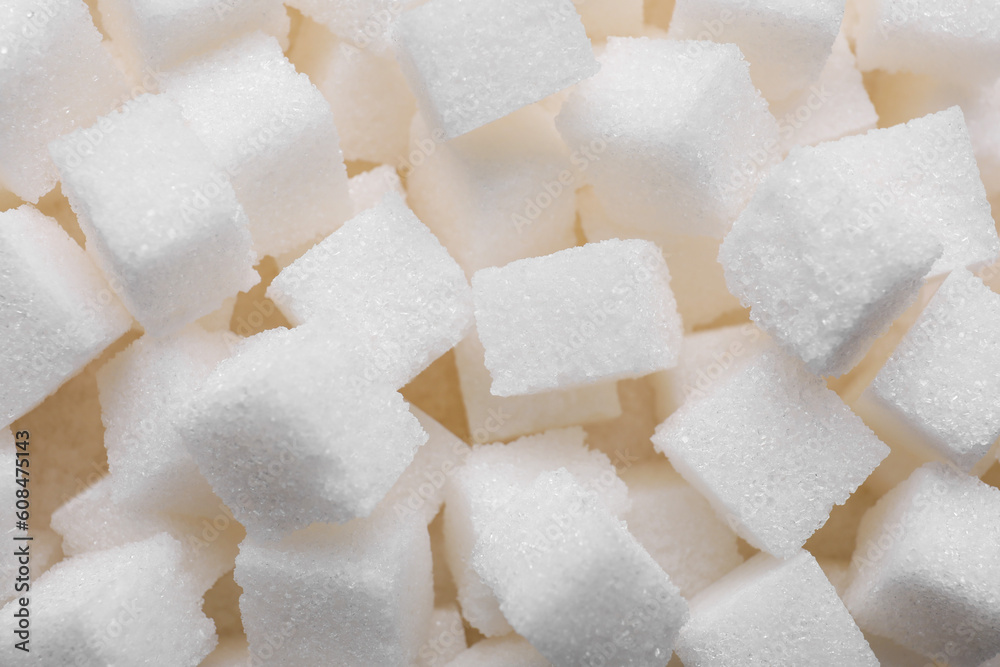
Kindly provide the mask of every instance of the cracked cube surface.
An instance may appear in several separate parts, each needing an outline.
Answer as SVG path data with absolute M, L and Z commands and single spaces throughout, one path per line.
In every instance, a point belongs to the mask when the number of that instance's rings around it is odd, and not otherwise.
M 658 248 L 648 241 L 614 239 L 565 250 L 548 256 L 515 261 L 505 267 L 482 269 L 472 278 L 477 327 L 485 352 L 485 362 L 494 380 L 490 391 L 499 396 L 530 394 L 552 389 L 566 389 L 604 381 L 636 377 L 675 366 L 683 329 L 670 286 L 670 274 Z
M 143 95 L 104 117 L 88 130 L 77 130 L 50 143 L 50 151 L 60 171 L 62 185 L 87 239 L 87 249 L 106 275 L 128 309 L 146 330 L 155 335 L 166 335 L 218 309 L 226 299 L 258 283 L 247 219 L 226 173 L 213 162 L 207 149 L 185 122 L 180 109 L 164 96 Z

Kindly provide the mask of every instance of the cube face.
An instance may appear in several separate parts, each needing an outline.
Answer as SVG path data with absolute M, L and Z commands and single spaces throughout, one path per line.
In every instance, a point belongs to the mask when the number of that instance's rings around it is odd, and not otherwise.
M 849 163 L 856 179 L 866 181 L 875 187 L 882 207 L 896 210 L 908 220 L 913 233 L 933 237 L 941 243 L 944 252 L 932 268 L 932 275 L 939 275 L 960 268 L 977 269 L 994 262 L 1000 252 L 1000 244 L 962 110 L 957 106 L 888 128 L 875 130 L 864 135 L 848 137 L 819 148 L 826 154 Z
M 1000 653 L 1000 583 L 1000 528 L 995 520 L 1000 507 L 1000 491 L 945 464 L 926 464 L 881 499 L 863 518 L 851 567 L 854 577 L 843 599 L 861 628 L 888 638 L 902 646 L 959 667 L 976 666 Z
M 859 181 L 847 160 L 829 155 L 835 143 L 823 147 L 795 149 L 783 163 L 771 171 L 721 246 L 719 257 L 731 292 L 751 308 L 751 318 L 783 348 L 803 360 L 816 375 L 842 375 L 856 365 L 873 341 L 912 303 L 926 276 L 942 252 L 938 242 L 932 235 L 915 233 L 901 216 L 881 203 L 879 191 L 869 183 Z
M 721 237 L 746 204 L 761 177 L 780 157 L 777 125 L 751 81 L 747 66 L 737 46 L 698 42 L 620 38 L 610 38 L 602 58 L 600 74 L 576 87 L 562 108 L 556 124 L 569 146 L 595 145 L 600 148 L 584 174 L 612 218 L 637 229 Z
M 41 7 L 33 0 L 12 0 L 0 8 L 0 42 L 5 45 L 4 66 L 0 74 L 0 87 L 4 92 L 0 109 L 0 182 L 24 200 L 34 203 L 56 184 L 58 175 L 46 148 L 49 141 L 76 128 L 89 126 L 98 116 L 111 110 L 128 92 L 125 80 L 102 45 L 100 32 L 94 26 L 86 4 L 81 0 L 71 0 Z
M 363 382 L 349 349 L 318 337 L 306 329 L 290 331 L 278 329 L 258 334 L 219 366 L 193 400 L 193 410 L 180 429 L 186 445 L 215 491 L 254 537 L 273 540 L 316 521 L 338 523 L 369 515 L 401 475 L 427 437 L 401 397 L 390 386 Z
M 204 507 L 206 500 L 210 503 L 214 496 L 187 449 L 177 428 L 190 397 L 206 381 L 214 366 L 228 355 L 229 348 L 223 335 L 208 333 L 194 324 L 177 334 L 160 338 L 145 335 L 98 370 L 98 385 L 115 502 L 124 506 L 152 512 L 171 511 L 195 514 L 206 511 L 218 512 L 214 504 Z
M 243 0 L 239 2 L 203 0 L 192 0 L 180 6 L 167 0 L 97 0 L 97 6 L 101 15 L 103 27 L 134 74 L 174 68 L 185 60 L 210 50 L 240 35 L 259 30 L 287 39 L 289 28 L 289 18 L 280 0 Z
M 433 128 L 440 128 L 448 138 L 456 137 L 542 99 L 594 74 L 598 68 L 579 16 L 569 0 L 435 0 L 401 14 L 394 27 L 397 57 L 423 114 Z
M 334 654 L 345 664 L 375 664 L 396 667 L 410 667 L 427 636 L 433 605 L 430 543 L 425 523 L 418 516 L 403 521 L 391 515 L 379 515 L 343 526 L 313 526 L 273 545 L 246 540 L 242 545 L 235 572 L 236 581 L 244 590 L 239 603 L 252 655 L 269 656 L 268 664 L 287 666 L 324 663 Z M 283 629 L 296 638 L 275 648 L 268 640 Z
M 297 9 L 313 20 L 323 25 L 348 47 L 383 55 L 391 48 L 391 29 L 401 12 L 413 5 L 417 4 L 417 0 L 291 0 L 286 4 Z
M 741 537 L 760 549 L 780 557 L 792 554 L 826 521 L 834 504 L 842 504 L 889 453 L 888 449 L 818 378 L 810 375 L 799 363 L 776 350 L 769 350 L 716 384 L 705 397 L 691 398 L 658 428 L 653 440 L 657 449 L 667 455 L 675 469 L 708 499 L 715 510 Z
M 960 10 L 931 0 L 915 0 L 904 5 L 888 0 L 877 0 L 873 2 L 857 3 L 856 51 L 861 70 L 882 69 L 891 72 L 903 70 L 950 80 L 957 78 L 972 82 L 994 81 L 1000 73 L 1000 15 L 994 3 L 973 1 L 962 2 Z
M 250 228 L 257 253 L 278 256 L 329 235 L 352 214 L 339 138 L 328 103 L 306 75 L 297 73 L 274 38 L 258 32 L 247 36 L 162 76 L 162 90 L 180 107 L 188 124 L 208 148 L 213 160 L 229 174 L 235 192 L 250 221 Z
M 552 115 L 539 105 L 532 105 L 456 139 L 441 144 L 443 134 L 430 129 L 419 115 L 412 120 L 407 185 L 410 202 L 417 213 L 442 241 L 469 276 L 483 268 L 503 265 L 518 259 L 549 254 L 576 245 L 575 224 L 575 189 L 580 177 L 573 171 L 588 161 L 594 154 L 589 146 L 575 146 L 569 151 L 552 124 Z
M 87 238 L 87 249 L 109 277 L 125 304 L 148 332 L 164 336 L 219 308 L 225 299 L 249 288 L 258 281 L 246 217 L 224 172 L 216 168 L 203 144 L 187 126 L 178 107 L 164 97 L 144 95 L 104 118 L 91 128 L 66 135 L 50 144 L 50 151 L 60 170 L 64 190 Z
M 0 390 L 0 423 L 6 425 L 28 412 L 130 328 L 132 320 L 88 257 L 55 221 L 28 205 L 0 213 L 0 315 L 6 324 L 0 371 L 19 381 L 6 383 Z
M 498 597 L 501 610 L 512 626 L 555 666 L 591 664 L 604 657 L 618 664 L 652 664 L 669 654 L 681 625 L 687 620 L 687 605 L 668 577 L 596 496 L 583 488 L 566 469 L 544 474 L 495 513 L 489 530 L 478 539 L 473 555 L 473 566 Z
M 657 246 L 641 240 L 610 240 L 562 251 L 546 257 L 520 260 L 501 268 L 483 269 L 472 278 L 478 334 L 485 350 L 485 362 L 493 378 L 492 393 L 501 396 L 536 393 L 553 389 L 565 389 L 604 381 L 641 376 L 676 364 L 682 326 L 669 285 L 669 271 Z
M 793 0 L 723 0 L 679 0 L 675 5 L 668 34 L 672 39 L 711 40 L 737 45 L 748 60 L 754 83 L 769 100 L 781 100 L 812 83 L 817 79 L 827 60 L 843 19 L 845 4 L 842 0 L 826 0 L 804 3 Z
M 1000 297 L 967 271 L 959 270 L 950 274 L 873 382 L 869 392 L 877 401 L 918 431 L 925 446 L 967 471 L 985 456 L 1000 434 L 1000 404 L 996 398 L 1000 391 L 1000 370 L 991 366 L 1000 347 Z
M 784 664 L 822 664 L 826 665 L 878 667 L 879 663 L 836 592 L 813 557 L 808 552 L 800 551 L 784 561 L 765 554 L 758 555 L 717 582 L 692 601 L 691 619 L 681 632 L 676 649 L 684 664 L 694 667 L 745 667 Z
M 368 374 L 399 388 L 460 341 L 472 323 L 472 296 L 464 273 L 425 225 L 420 222 L 397 194 L 389 193 L 376 208 L 364 211 L 284 270 L 273 281 L 267 292 L 293 323 L 316 322 L 345 340 L 358 340 L 370 358 Z
M 524 396 L 499 397 L 489 391 L 493 380 L 484 364 L 485 352 L 474 328 L 455 348 L 455 361 L 472 441 L 479 444 L 522 436 L 551 429 L 618 418 L 623 414 L 616 382 L 607 382 L 570 389 L 557 390 Z

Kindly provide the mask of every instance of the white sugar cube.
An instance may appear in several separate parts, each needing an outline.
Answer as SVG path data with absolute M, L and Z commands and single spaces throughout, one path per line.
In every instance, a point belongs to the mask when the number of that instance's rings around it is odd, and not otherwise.
M 31 585 L 29 654 L 13 649 L 14 640 L 6 642 L 1 652 L 5 664 L 66 665 L 141 665 L 155 656 L 156 664 L 166 667 L 186 667 L 197 664 L 215 648 L 217 640 L 212 622 L 201 610 L 201 593 L 192 586 L 182 565 L 182 548 L 176 540 L 164 533 L 143 541 L 76 556 L 58 564 Z M 13 618 L 19 601 L 13 600 L 2 611 L 5 618 Z
M 87 5 L 81 0 L 70 0 L 42 5 L 33 0 L 11 0 L 0 6 L 0 87 L 4 92 L 0 102 L 0 183 L 26 201 L 35 203 L 57 183 L 57 173 L 46 148 L 48 142 L 76 127 L 87 127 L 101 114 L 108 112 L 127 95 L 126 81 L 101 43 L 101 33 L 94 27 Z
M 549 391 L 525 396 L 502 397 L 493 395 L 490 390 L 492 379 L 484 363 L 484 349 L 475 329 L 455 346 L 455 362 L 472 442 L 484 443 L 509 439 L 550 429 L 603 421 L 620 417 L 623 413 L 615 382 L 606 382 L 570 389 Z
M 443 143 L 443 134 L 429 130 L 419 115 L 414 118 L 411 135 L 411 148 L 406 165 L 409 199 L 415 211 L 435 233 L 470 276 L 482 268 L 504 265 L 517 259 L 548 254 L 576 245 L 575 224 L 575 190 L 579 179 L 573 171 L 595 156 L 591 146 L 573 146 L 569 151 L 555 129 L 552 115 L 539 105 L 532 105 L 459 138 Z
M 765 349 L 768 338 L 752 323 L 702 331 L 686 335 L 683 339 L 677 367 L 653 374 L 650 381 L 656 393 L 658 421 L 663 421 L 679 408 L 691 396 L 701 397 L 707 395 L 715 384 L 734 372 Z
M 254 538 L 273 540 L 316 521 L 338 523 L 370 514 L 401 475 L 427 437 L 399 394 L 388 385 L 362 381 L 359 370 L 363 365 L 343 346 L 303 327 L 293 330 L 269 330 L 247 340 L 232 357 L 220 364 L 200 391 L 191 396 L 190 412 L 180 429 L 184 442 L 214 490 Z
M 348 190 L 353 207 L 354 215 L 379 205 L 386 194 L 393 192 L 397 194 L 405 201 L 406 193 L 396 169 L 390 165 L 384 164 L 351 177 L 348 181 Z
M 725 314 L 740 309 L 740 303 L 727 289 L 723 270 L 717 259 L 720 240 L 709 236 L 690 236 L 661 231 L 652 232 L 636 230 L 610 217 L 590 186 L 577 191 L 577 207 L 583 232 L 590 243 L 616 238 L 621 239 L 641 238 L 656 243 L 663 253 L 671 275 L 671 286 L 686 330 L 712 323 Z
M 289 0 L 288 5 L 299 10 L 305 15 L 323 26 L 343 41 L 346 47 L 356 51 L 369 51 L 380 54 L 391 46 L 391 28 L 401 12 L 411 5 L 418 4 L 416 0 Z
M 932 270 L 936 276 L 964 266 L 973 269 L 993 263 L 1000 253 L 1000 244 L 962 110 L 958 106 L 889 128 L 874 130 L 864 135 L 849 137 L 821 146 L 820 150 L 832 161 L 845 161 L 852 170 L 854 179 L 871 183 L 877 188 L 879 202 L 883 208 L 897 210 L 908 219 L 913 234 L 927 235 L 938 239 L 945 251 Z
M 769 100 L 781 100 L 816 81 L 828 58 L 839 31 L 845 8 L 845 0 L 821 0 L 813 2 L 800 2 L 796 0 L 677 0 L 670 23 L 669 36 L 674 39 L 707 40 L 737 45 L 748 61 L 753 82 Z
M 594 74 L 598 69 L 578 13 L 570 0 L 432 0 L 402 14 L 396 21 L 393 34 L 398 59 L 423 114 L 432 128 L 441 130 L 447 138 L 456 137 L 542 99 Z
M 513 634 L 505 636 L 486 639 L 478 642 L 447 663 L 447 667 L 510 667 L 514 665 L 521 667 L 551 667 L 551 663 L 547 660 L 524 638 Z
M 495 512 L 487 531 L 479 536 L 472 557 L 473 567 L 496 594 L 505 617 L 519 634 L 527 638 L 538 651 L 557 667 L 596 664 L 603 660 L 613 664 L 651 664 L 667 660 L 680 627 L 687 620 L 688 608 L 674 584 L 601 499 L 585 488 L 565 469 L 540 475 L 536 481 Z
M 95 0 L 100 13 L 102 26 L 133 76 L 173 68 L 189 58 L 203 54 L 236 37 L 257 30 L 262 30 L 286 40 L 289 30 L 289 18 L 280 0 L 189 0 L 182 5 L 161 2 L 157 0 Z
M 237 560 L 235 576 L 243 591 L 239 606 L 252 654 L 264 658 L 269 665 L 293 666 L 326 664 L 335 658 L 339 664 L 411 667 L 428 635 L 433 605 L 430 544 L 426 527 L 421 517 L 402 519 L 378 513 L 369 519 L 355 521 L 343 526 L 316 525 L 271 544 L 245 540 Z M 274 642 L 274 636 L 284 628 L 290 635 L 286 641 Z
M 346 340 L 356 340 L 370 359 L 370 375 L 400 387 L 456 344 L 467 333 L 472 321 L 472 293 L 462 270 L 428 228 L 421 223 L 398 195 L 389 193 L 377 207 L 364 211 L 286 268 L 272 281 L 267 293 L 294 325 L 310 321 L 329 331 L 329 335 Z
M 52 514 L 51 526 L 62 538 L 62 550 L 68 557 L 103 550 L 149 539 L 161 533 L 168 533 L 181 544 L 181 564 L 185 577 L 199 593 L 206 591 L 223 575 L 232 569 L 244 531 L 220 501 L 213 509 L 214 517 L 199 517 L 138 510 L 130 505 L 118 505 L 113 500 L 113 481 L 107 476 L 71 499 Z
M 830 665 L 860 667 L 878 667 L 879 663 L 833 587 L 809 552 L 799 551 L 784 561 L 765 554 L 759 554 L 701 593 L 691 604 L 691 619 L 682 630 L 675 649 L 686 667 L 743 667 L 773 665 Z
M 886 495 L 867 513 L 860 527 L 852 565 L 854 577 L 844 599 L 861 628 L 890 639 L 903 646 L 955 667 L 975 667 L 1000 653 L 1000 525 L 1000 491 L 943 464 L 927 464 Z
M 585 180 L 592 186 L 611 217 L 639 230 L 721 237 L 746 203 L 763 174 L 780 156 L 777 124 L 751 81 L 747 65 L 736 46 L 701 42 L 621 38 L 611 38 L 602 56 L 600 73 L 577 86 L 563 106 L 556 123 L 568 145 L 601 147 L 582 173 Z
M 143 95 L 101 119 L 91 128 L 76 131 L 51 142 L 49 149 L 61 173 L 62 185 L 87 239 L 87 248 L 133 315 L 153 335 L 166 335 L 219 308 L 227 298 L 248 289 L 259 281 L 245 213 L 238 202 L 227 175 L 214 164 L 207 149 L 186 124 L 179 108 L 164 96 Z
M 160 338 L 143 336 L 100 368 L 97 377 L 114 500 L 116 504 L 144 511 L 168 511 L 197 514 L 205 510 L 215 512 L 214 494 L 185 446 L 177 427 L 191 395 L 198 390 L 218 363 L 228 356 L 229 347 L 223 334 L 209 334 L 194 324 L 176 334 Z
M 727 525 L 717 518 L 708 502 L 676 473 L 666 461 L 662 459 L 638 465 L 625 471 L 622 476 L 629 488 L 631 507 L 624 517 L 630 532 L 667 574 L 685 598 L 689 599 L 744 561 L 737 547 L 737 538 Z
M 396 514 L 405 515 L 416 513 L 424 517 L 428 524 L 438 515 L 444 502 L 447 483 L 471 453 L 469 446 L 424 412 L 412 405 L 410 409 L 428 436 L 427 442 L 417 450 L 413 460 L 396 482 L 382 501 L 380 506 Z
M 913 221 L 883 204 L 877 184 L 859 178 L 852 162 L 831 153 L 832 143 L 816 148 L 794 148 L 786 160 L 772 170 L 721 246 L 719 257 L 731 291 L 751 308 L 751 318 L 783 348 L 803 360 L 815 375 L 843 375 L 859 362 L 871 345 L 915 299 L 925 277 L 942 253 L 936 237 L 912 228 Z M 858 154 L 852 160 L 872 159 L 867 155 Z
M 467 649 L 467 643 L 463 621 L 458 607 L 454 603 L 443 606 L 436 606 L 431 615 L 430 622 L 431 628 L 427 638 L 418 651 L 415 667 L 444 667 L 451 664 L 453 659 Z
M 597 382 L 640 376 L 675 365 L 683 329 L 670 288 L 670 275 L 659 249 L 652 243 L 639 240 L 613 240 L 560 251 L 550 256 L 516 261 L 504 267 L 480 270 L 473 279 L 477 329 L 485 350 L 485 362 L 493 377 L 492 394 L 506 396 L 577 387 Z
M 666 454 L 677 471 L 709 500 L 718 515 L 751 545 L 778 556 L 788 556 L 801 547 L 809 536 L 825 523 L 834 504 L 843 504 L 888 454 L 888 450 L 850 409 L 819 379 L 809 374 L 799 362 L 771 348 L 718 382 L 702 397 L 691 397 L 659 427 L 653 441 L 658 450 Z
M 509 500 L 518 487 L 530 484 L 539 473 L 565 467 L 589 488 L 597 492 L 608 507 L 618 516 L 628 509 L 628 490 L 615 473 L 615 469 L 605 455 L 586 449 L 584 431 L 578 427 L 551 431 L 522 438 L 508 445 L 496 444 L 475 447 L 463 467 L 457 470 L 447 486 L 444 533 L 447 559 L 456 584 L 463 615 L 471 625 L 487 636 L 498 636 L 510 632 L 511 628 L 500 612 L 496 598 L 472 568 L 471 554 L 477 540 L 489 527 L 493 512 Z
M 187 122 L 208 148 L 213 160 L 229 174 L 235 192 L 248 217 L 257 254 L 278 256 L 325 237 L 353 214 L 338 135 L 328 103 L 304 74 L 297 73 L 274 38 L 258 32 L 244 37 L 163 76 L 162 90 L 179 105 Z
M 936 76 L 947 80 L 988 81 L 1000 77 L 1000 7 L 990 1 L 966 0 L 955 3 L 942 3 L 935 0 L 913 0 L 903 3 L 886 0 L 867 0 L 856 3 L 857 21 L 854 34 L 859 64 L 862 70 L 882 69 L 891 72 L 902 70 Z
M 813 145 L 874 129 L 880 119 L 865 87 L 861 72 L 857 68 L 854 55 L 845 37 L 841 33 L 834 42 L 832 53 L 815 82 L 780 101 L 772 103 L 770 109 L 778 122 L 782 147 L 786 151 L 797 145 Z
M 0 317 L 5 323 L 4 352 L 0 360 L 0 373 L 17 381 L 4 382 L 0 391 L 0 424 L 5 425 L 27 413 L 129 329 L 132 321 L 90 259 L 56 222 L 29 205 L 0 213 Z
M 879 373 L 868 391 L 868 396 L 890 415 L 915 431 L 907 443 L 918 448 L 922 446 L 968 471 L 985 456 L 1000 435 L 1000 369 L 992 367 L 1000 346 L 1000 297 L 967 271 L 959 270 L 950 274 Z

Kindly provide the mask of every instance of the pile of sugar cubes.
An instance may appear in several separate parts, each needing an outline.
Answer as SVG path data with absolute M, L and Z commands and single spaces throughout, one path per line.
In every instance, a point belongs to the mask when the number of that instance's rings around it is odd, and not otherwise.
M 1000 1 L 984 0 L 2 0 L 0 17 L 0 665 L 136 667 L 1000 667 Z

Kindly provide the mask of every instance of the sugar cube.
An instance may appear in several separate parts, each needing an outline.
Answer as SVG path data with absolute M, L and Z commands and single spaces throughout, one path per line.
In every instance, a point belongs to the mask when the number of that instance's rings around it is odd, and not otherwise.
M 772 103 L 770 109 L 778 122 L 782 147 L 786 152 L 796 145 L 813 145 L 874 129 L 880 119 L 865 87 L 861 72 L 857 68 L 855 58 L 846 38 L 841 32 L 833 45 L 832 53 L 815 82 L 783 99 Z
M 628 486 L 631 508 L 624 515 L 629 531 L 666 573 L 685 598 L 689 599 L 744 561 L 737 548 L 737 538 L 727 525 L 717 518 L 708 502 L 676 473 L 666 461 L 661 459 L 640 464 L 624 471 L 621 476 Z
M 451 664 L 452 660 L 468 648 L 462 618 L 457 606 L 453 603 L 443 606 L 435 606 L 430 619 L 431 628 L 427 638 L 418 651 L 415 667 L 442 667 Z
M 652 664 L 667 660 L 681 626 L 687 619 L 689 607 L 667 575 L 596 495 L 579 484 L 565 468 L 539 475 L 536 481 L 495 512 L 489 523 L 490 529 L 479 536 L 472 557 L 473 567 L 495 593 L 506 620 L 556 667 L 590 664 Z
M 703 396 L 690 398 L 658 428 L 653 440 L 657 449 L 667 455 L 676 470 L 710 501 L 717 514 L 751 545 L 780 557 L 792 555 L 827 519 L 834 504 L 842 504 L 888 454 L 888 450 L 849 408 L 796 360 L 775 349 L 768 349 L 718 382 Z
M 576 87 L 563 106 L 556 123 L 568 146 L 594 145 L 596 155 L 582 173 L 614 220 L 626 221 L 635 229 L 721 237 L 742 209 L 765 171 L 780 157 L 777 124 L 750 78 L 748 67 L 736 45 L 640 38 L 610 38 L 601 58 L 601 72 Z
M 839 144 L 797 148 L 768 175 L 720 248 L 719 260 L 724 267 L 729 288 L 751 311 L 751 318 L 783 348 L 798 357 L 817 375 L 841 376 L 856 365 L 873 342 L 916 297 L 923 280 L 942 253 L 936 237 L 913 230 L 912 220 L 882 203 L 877 185 L 858 178 L 853 162 L 862 159 L 862 155 L 843 157 L 830 148 Z
M 229 174 L 235 192 L 248 217 L 257 254 L 277 256 L 327 236 L 352 214 L 339 138 L 328 103 L 304 74 L 297 73 L 273 37 L 255 32 L 163 76 L 162 90 L 181 107 L 185 119 L 209 150 L 213 160 Z
M 225 173 L 215 166 L 206 148 L 185 122 L 180 109 L 164 96 L 144 95 L 99 120 L 92 128 L 75 131 L 52 142 L 49 149 L 60 171 L 63 187 L 88 241 L 86 246 L 130 311 L 149 333 L 164 336 L 219 308 L 225 299 L 249 288 L 258 281 L 246 216 Z
M 758 328 L 751 324 L 744 324 L 696 332 L 685 336 L 682 342 L 677 367 L 650 375 L 650 381 L 656 393 L 656 410 L 658 422 L 662 422 L 680 407 L 691 396 L 705 396 L 715 384 L 734 372 L 764 349 L 768 339 Z
M 598 493 L 609 508 L 618 515 L 627 510 L 629 504 L 627 488 L 617 477 L 606 455 L 586 449 L 584 431 L 578 427 L 551 431 L 519 439 L 508 445 L 498 443 L 475 447 L 463 467 L 456 471 L 446 488 L 446 503 L 444 532 L 447 559 L 456 584 L 463 615 L 471 625 L 487 636 L 500 636 L 512 630 L 501 614 L 495 597 L 472 568 L 471 555 L 477 539 L 489 528 L 492 513 L 510 499 L 517 486 L 529 484 L 543 471 L 565 467 L 588 487 Z
M 503 265 L 518 259 L 549 254 L 576 245 L 574 191 L 579 179 L 574 171 L 594 157 L 590 146 L 574 146 L 569 151 L 555 129 L 553 115 L 539 105 L 533 105 L 446 143 L 443 134 L 430 130 L 420 116 L 415 117 L 411 130 L 411 149 L 405 166 L 409 198 L 414 210 L 436 234 L 470 276 L 482 268 Z
M 111 476 L 105 476 L 53 512 L 51 523 L 53 528 L 62 538 L 62 549 L 67 557 L 119 547 L 149 539 L 161 533 L 168 533 L 181 544 L 181 565 L 187 578 L 200 595 L 209 589 L 224 574 L 232 569 L 244 531 L 220 501 L 214 508 L 215 516 L 210 518 L 160 512 L 137 510 L 134 506 L 116 504 L 113 499 L 113 485 Z
M 411 667 L 428 635 L 433 605 L 430 546 L 426 526 L 421 517 L 398 518 L 391 514 L 378 514 L 340 526 L 318 525 L 293 533 L 278 543 L 260 543 L 249 538 L 242 544 L 236 567 L 236 582 L 243 588 L 240 609 L 251 652 L 271 664 L 292 666 L 328 663 L 334 655 L 340 664 Z M 278 642 L 274 636 L 284 629 L 287 634 Z
M 359 48 L 349 41 L 333 36 L 325 26 L 307 20 L 303 22 L 289 56 L 299 70 L 307 75 L 329 102 L 346 159 L 391 164 L 399 164 L 408 151 L 410 125 L 416 109 L 416 101 L 392 52 L 383 52 L 371 47 Z M 402 8 L 402 3 L 394 0 L 395 8 Z M 351 11 L 345 7 L 341 14 Z
M 955 667 L 977 666 L 1000 653 L 1000 524 L 996 518 L 1000 512 L 1000 491 L 943 463 L 926 464 L 885 496 L 865 515 L 858 533 L 857 546 L 852 562 L 853 579 L 844 597 L 848 608 L 863 629 L 888 638 L 902 646 Z
M 194 324 L 178 333 L 160 338 L 145 335 L 100 368 L 97 375 L 113 497 L 116 504 L 147 512 L 164 511 L 198 514 L 204 511 L 215 513 L 217 501 L 208 483 L 199 471 L 177 428 L 190 396 L 200 388 L 216 365 L 229 355 L 229 347 L 225 335 L 208 333 Z
M 351 48 L 357 51 L 370 51 L 374 53 L 380 53 L 391 47 L 391 30 L 394 23 L 403 10 L 418 3 L 417 0 L 291 0 L 286 4 L 297 9 L 314 21 L 321 24 Z
M 691 618 L 681 631 L 676 650 L 686 667 L 747 667 L 757 665 L 822 665 L 878 667 L 879 663 L 833 587 L 809 552 L 798 551 L 784 560 L 765 554 L 759 554 L 702 592 L 691 604 Z
M 868 391 L 869 397 L 880 407 L 915 431 L 911 444 L 918 448 L 923 446 L 967 471 L 983 458 L 1000 435 L 999 371 L 990 366 L 1000 348 L 1000 297 L 967 271 L 958 269 L 948 277 L 879 373 Z
M 370 371 L 399 388 L 462 339 L 472 322 L 472 295 L 464 273 L 433 234 L 417 218 L 398 195 L 389 192 L 378 206 L 358 214 L 341 228 L 286 268 L 272 281 L 267 293 L 294 325 L 312 320 L 330 331 L 329 335 L 348 340 L 358 340 L 371 360 Z
M 93 24 L 86 4 L 81 0 L 68 0 L 40 5 L 34 0 L 9 0 L 0 9 L 0 87 L 4 92 L 0 104 L 0 183 L 25 201 L 35 203 L 57 183 L 57 172 L 45 147 L 49 141 L 76 128 L 89 126 L 98 116 L 109 111 L 127 95 L 127 84 L 101 43 L 101 35 Z
M 417 513 L 423 516 L 428 524 L 438 515 L 444 502 L 447 482 L 470 454 L 470 447 L 420 409 L 411 405 L 410 409 L 428 436 L 427 442 L 417 450 L 413 460 L 396 482 L 382 501 L 380 506 L 400 515 Z
M 361 364 L 345 346 L 303 327 L 293 330 L 278 329 L 266 331 L 246 340 L 236 353 L 217 367 L 203 387 L 191 397 L 189 411 L 180 428 L 182 439 L 214 490 L 255 539 L 275 539 L 317 521 L 339 523 L 369 515 L 401 475 L 427 437 L 399 394 L 388 385 L 360 380 Z
M 499 396 L 528 394 L 638 376 L 671 367 L 676 363 L 682 327 L 670 285 L 669 271 L 658 248 L 648 241 L 615 239 L 561 251 L 550 256 L 516 261 L 501 268 L 489 268 L 478 271 L 472 280 L 478 333 L 485 350 L 485 362 L 493 378 L 491 392 Z
M 660 231 L 639 231 L 611 218 L 590 186 L 577 191 L 577 204 L 582 230 L 588 242 L 596 242 L 614 238 L 623 239 L 639 238 L 655 242 L 663 253 L 671 275 L 671 288 L 686 330 L 712 323 L 727 313 L 740 309 L 740 302 L 728 292 L 722 267 L 717 260 L 720 240 L 709 236 L 692 236 Z
M 256 30 L 262 30 L 286 40 L 289 30 L 289 18 L 280 0 L 189 0 L 181 6 L 154 0 L 95 0 L 101 19 L 102 27 L 111 39 L 115 49 L 133 76 L 147 72 L 171 69 L 190 58 L 207 52 L 232 39 Z
M 941 3 L 934 0 L 913 0 L 904 4 L 887 0 L 867 0 L 856 3 L 857 23 L 854 34 L 859 65 L 864 70 L 882 69 L 891 72 L 902 70 L 936 76 L 940 78 L 982 82 L 996 79 L 1000 74 L 1000 10 L 995 3 L 979 0 L 963 0 L 957 3 Z
M 0 372 L 5 377 L 18 379 L 5 382 L 0 389 L 0 424 L 6 425 L 31 410 L 130 328 L 131 319 L 89 258 L 55 221 L 28 204 L 0 213 L 0 317 L 5 323 L 4 353 L 0 359 Z
M 397 57 L 422 112 L 432 129 L 440 129 L 446 138 L 454 138 L 540 100 L 594 74 L 598 69 L 578 13 L 570 0 L 431 0 L 401 14 L 395 22 L 393 35 Z
M 576 388 L 550 391 L 524 396 L 501 397 L 493 395 L 490 390 L 492 379 L 484 363 L 484 349 L 475 328 L 455 347 L 455 361 L 470 434 L 473 442 L 482 443 L 505 440 L 546 430 L 619 418 L 624 414 L 615 382 L 604 382 Z
M 4 643 L 1 655 L 5 664 L 68 665 L 100 664 L 105 665 L 140 665 L 155 656 L 156 664 L 166 667 L 184 667 L 197 664 L 212 651 L 217 641 L 212 621 L 201 611 L 201 593 L 191 586 L 182 564 L 182 548 L 174 538 L 162 533 L 148 539 L 105 550 L 75 556 L 56 565 L 31 585 L 30 629 L 25 644 L 27 654 L 15 649 L 13 641 Z M 20 602 L 13 600 L 1 611 L 5 618 L 13 618 Z
M 526 639 L 513 634 L 504 636 L 485 639 L 476 643 L 471 647 L 456 656 L 451 662 L 447 663 L 447 667 L 509 667 L 514 664 L 520 667 L 551 667 L 551 663 L 542 656 Z
M 845 8 L 845 0 L 822 0 L 815 2 L 799 2 L 793 0 L 677 0 L 671 20 L 668 35 L 674 39 L 707 40 L 737 45 L 748 61 L 753 82 L 769 100 L 782 100 L 815 82 L 827 61 L 841 25 Z
M 406 192 L 395 168 L 387 164 L 383 164 L 374 168 L 351 177 L 348 181 L 348 189 L 355 216 L 366 210 L 376 207 L 388 192 L 396 192 L 404 201 L 406 198 Z

